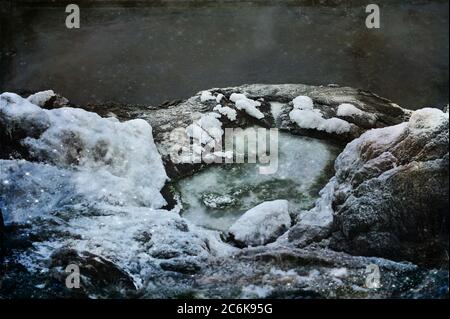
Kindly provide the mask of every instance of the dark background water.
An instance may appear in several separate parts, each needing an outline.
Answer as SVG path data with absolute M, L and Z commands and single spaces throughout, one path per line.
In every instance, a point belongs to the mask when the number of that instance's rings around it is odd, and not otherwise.
M 26 92 L 52 88 L 78 104 L 92 102 L 99 103 L 110 101 L 133 104 L 158 104 L 167 100 L 186 98 L 203 89 L 252 83 L 303 83 L 316 85 L 333 83 L 371 90 L 404 106 L 413 109 L 425 106 L 442 106 L 448 103 L 448 44 L 448 3 L 444 1 L 377 1 L 381 8 L 381 30 L 370 30 L 365 27 L 365 3 L 318 5 L 312 1 L 261 3 L 231 3 L 194 5 L 149 5 L 149 1 L 144 7 L 127 1 L 127 5 L 81 5 L 81 28 L 68 30 L 65 26 L 66 13 L 63 7 L 56 5 L 22 5 L 12 2 L 2 4 L 1 29 L 0 91 Z

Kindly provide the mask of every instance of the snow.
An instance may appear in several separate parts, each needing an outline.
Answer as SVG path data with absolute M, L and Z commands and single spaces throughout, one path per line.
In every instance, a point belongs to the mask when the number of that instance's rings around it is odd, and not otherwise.
M 292 100 L 293 105 L 294 109 L 305 110 L 313 110 L 314 106 L 313 100 L 310 97 L 306 96 L 298 96 Z
M 230 97 L 230 100 L 235 103 L 235 105 L 238 110 L 243 110 L 248 114 L 251 116 L 257 118 L 255 119 L 260 119 L 264 118 L 264 114 L 256 108 L 259 106 L 261 106 L 261 102 L 257 101 L 255 101 L 246 97 L 245 94 L 237 93 L 232 93 Z
M 434 108 L 424 108 L 416 111 L 412 113 L 411 117 L 408 124 L 408 128 L 416 134 L 420 134 L 434 128 L 439 126 L 448 121 L 449 117 L 449 112 L 442 112 L 441 110 Z
M 0 122 L 13 134 L 19 130 L 25 133 L 31 127 L 39 127 L 39 134 L 22 140 L 24 145 L 38 161 L 34 162 L 23 160 L 0 160 L 0 204 L 6 223 L 27 224 L 43 237 L 41 241 L 33 243 L 32 247 L 16 256 L 18 261 L 27 267 L 28 271 L 45 271 L 48 267 L 48 260 L 56 249 L 67 247 L 80 251 L 87 251 L 107 259 L 131 275 L 138 287 L 142 287 L 147 277 L 157 272 L 159 263 L 168 260 L 163 256 L 170 254 L 177 256 L 170 261 L 181 263 L 198 263 L 212 254 L 227 254 L 233 252 L 234 248 L 222 242 L 218 232 L 198 228 L 180 216 L 178 207 L 170 211 L 159 209 L 166 203 L 160 192 L 167 179 L 161 159 L 154 144 L 150 125 L 142 120 L 122 122 L 112 119 L 107 119 L 81 109 L 67 108 L 44 110 L 15 94 L 5 93 L 0 96 Z M 208 130 L 217 125 L 216 115 L 202 119 L 199 123 Z
M 343 267 L 339 268 L 333 268 L 329 270 L 329 274 L 334 277 L 341 278 L 347 277 L 348 275 L 348 273 L 347 268 Z
M 235 121 L 237 117 L 237 111 L 227 106 L 224 107 L 219 104 L 213 109 L 213 110 L 218 112 L 223 115 L 224 115 L 231 121 Z
M 241 93 L 232 93 L 230 96 L 230 100 L 235 103 L 239 100 L 243 99 L 247 99 L 246 95 Z
M 283 112 L 283 110 L 285 106 L 285 104 L 277 102 L 270 102 L 271 108 L 271 113 L 276 122 L 277 121 Z
M 247 285 L 242 288 L 241 294 L 240 298 L 245 299 L 257 299 L 266 298 L 271 294 L 274 289 L 272 286 L 266 285 L 262 286 L 254 285 Z
M 376 167 L 383 163 L 383 166 L 390 165 L 392 168 L 381 175 L 380 178 L 387 178 L 397 169 L 397 160 L 388 150 L 405 138 L 407 134 L 417 135 L 428 134 L 442 125 L 448 125 L 448 121 L 449 115 L 436 108 L 425 108 L 413 112 L 409 122 L 405 122 L 397 125 L 381 128 L 369 130 L 348 144 L 336 159 L 335 164 L 336 175 L 329 182 L 320 192 L 321 197 L 317 200 L 314 208 L 308 211 L 304 211 L 300 213 L 300 223 L 307 225 L 330 226 L 333 219 L 333 212 L 332 203 L 335 193 L 344 194 L 352 189 L 348 183 L 342 183 L 343 180 L 351 180 L 351 176 L 362 170 L 371 170 L 371 167 Z M 362 151 L 374 157 L 370 158 L 361 155 Z
M 325 131 L 328 133 L 334 133 L 341 134 L 349 132 L 351 129 L 351 125 L 346 121 L 338 118 L 332 117 L 334 118 L 327 119 L 323 122 L 321 126 L 318 127 L 319 130 Z
M 375 123 L 377 119 L 377 116 L 375 115 L 361 110 L 352 104 L 348 103 L 339 104 L 336 115 L 342 117 L 349 117 L 353 118 L 357 117 L 366 119 L 369 123 Z
M 275 200 L 273 201 L 264 202 L 246 212 L 230 227 L 229 231 L 234 237 L 234 239 L 249 246 L 254 246 L 263 245 L 274 239 L 280 235 L 280 231 L 284 232 L 291 224 L 291 218 L 289 214 L 288 204 L 288 200 Z
M 316 200 L 315 204 L 313 208 L 307 211 L 301 211 L 299 219 L 299 223 L 303 225 L 309 225 L 325 227 L 331 226 L 333 219 L 333 213 L 332 202 L 334 198 L 334 193 L 336 185 L 336 179 L 334 176 L 320 192 L 319 191 L 320 198 Z
M 316 129 L 322 124 L 324 120 L 321 114 L 316 110 L 303 110 L 295 109 L 289 113 L 289 115 L 290 119 L 294 122 L 300 127 L 306 129 Z
M 0 95 L 0 122 L 4 122 L 6 126 L 15 124 L 15 129 L 21 128 L 26 131 L 30 127 L 41 127 L 40 136 L 23 138 L 22 143 L 35 158 L 47 165 L 17 161 L 3 161 L 1 176 L 1 180 L 7 179 L 12 180 L 11 175 L 17 181 L 18 175 L 25 174 L 25 178 L 20 179 L 22 183 L 50 174 L 56 180 L 58 176 L 71 176 L 70 181 L 65 181 L 64 185 L 71 185 L 75 194 L 98 202 L 127 204 L 157 208 L 162 207 L 166 202 L 159 192 L 166 182 L 167 178 L 160 156 L 153 141 L 152 130 L 149 124 L 142 120 L 120 122 L 102 118 L 96 114 L 73 108 L 62 108 L 50 110 L 44 110 L 17 95 L 7 93 Z M 11 214 L 18 215 L 32 209 L 32 207 L 16 207 Z M 9 213 L 6 218 L 14 219 Z M 22 187 L 16 183 L 13 187 Z M 22 185 L 28 187 L 32 185 Z
M 216 100 L 216 97 L 213 96 L 211 92 L 207 91 L 202 91 L 201 94 L 200 99 L 202 103 L 203 103 L 210 100 Z
M 351 117 L 357 115 L 355 116 L 360 116 L 364 115 L 365 112 L 364 112 L 356 107 L 352 104 L 346 103 L 345 103 L 338 105 L 337 116 L 349 116 Z
M 51 98 L 56 95 L 53 90 L 48 90 L 44 91 L 38 92 L 29 96 L 28 96 L 27 100 L 32 103 L 38 106 L 43 107 L 47 101 Z
M 351 126 L 348 122 L 341 119 L 336 118 L 324 119 L 321 113 L 317 110 L 309 110 L 293 109 L 289 114 L 290 119 L 297 124 L 300 128 L 307 129 L 315 129 L 320 131 L 324 131 L 328 133 L 332 133 L 341 134 L 349 132 L 351 130 Z
M 196 121 L 185 129 L 187 135 L 192 138 L 197 142 L 204 145 L 208 144 L 213 147 L 217 143 L 221 141 L 224 131 L 222 129 L 222 122 L 218 119 L 222 116 L 214 112 L 210 112 L 201 116 L 200 119 Z
M 224 96 L 224 95 L 220 93 L 218 94 L 217 94 L 216 98 L 216 102 L 219 103 L 220 103 L 222 99 Z

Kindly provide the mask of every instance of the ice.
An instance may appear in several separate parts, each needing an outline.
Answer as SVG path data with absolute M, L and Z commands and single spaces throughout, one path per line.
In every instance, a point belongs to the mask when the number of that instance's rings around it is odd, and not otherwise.
M 275 200 L 273 201 L 264 202 L 246 212 L 230 227 L 229 231 L 233 236 L 234 239 L 248 246 L 254 246 L 263 245 L 271 241 L 273 241 L 291 226 L 291 218 L 289 214 L 289 205 L 287 200 Z
M 278 160 L 278 170 L 273 174 L 267 175 L 259 174 L 260 163 L 236 163 L 210 167 L 192 176 L 179 181 L 178 186 L 183 204 L 182 215 L 195 224 L 218 230 L 225 231 L 246 211 L 263 202 L 278 199 L 287 199 L 294 212 L 311 208 L 318 194 L 311 195 L 310 190 L 321 176 L 329 174 L 325 169 L 330 166 L 340 150 L 320 140 L 303 137 L 293 136 L 289 134 L 279 132 Z M 249 129 L 237 133 L 237 140 L 242 140 Z

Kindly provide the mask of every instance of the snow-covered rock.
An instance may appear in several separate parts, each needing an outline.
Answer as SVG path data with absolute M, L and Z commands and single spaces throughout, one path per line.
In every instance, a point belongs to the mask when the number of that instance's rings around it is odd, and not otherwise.
M 28 96 L 27 100 L 34 104 L 38 106 L 43 107 L 47 101 L 51 99 L 52 97 L 56 96 L 55 92 L 52 90 L 48 90 L 44 91 L 38 92 L 29 96 Z
M 444 259 L 448 245 L 448 229 L 441 227 L 448 221 L 449 189 L 448 171 L 449 159 L 448 114 L 436 109 L 426 108 L 415 111 L 408 122 L 385 128 L 370 130 L 349 144 L 338 157 L 335 164 L 336 173 L 335 177 L 336 181 L 332 205 L 335 209 L 333 221 L 333 228 L 339 231 L 334 234 L 332 247 L 350 252 L 354 254 L 383 256 L 397 260 L 405 259 L 420 263 L 437 264 Z
M 190 137 L 186 135 L 185 128 L 193 124 L 205 114 L 210 112 L 227 113 L 222 118 L 223 123 L 222 128 L 233 127 L 246 127 L 257 124 L 266 127 L 275 127 L 295 134 L 330 139 L 347 142 L 359 136 L 367 129 L 399 124 L 409 118 L 410 112 L 396 105 L 390 101 L 369 92 L 346 87 L 311 86 L 299 84 L 279 84 L 275 85 L 253 84 L 224 88 L 216 88 L 203 91 L 184 101 L 176 101 L 156 107 L 146 107 L 131 105 L 120 105 L 108 104 L 81 106 L 104 116 L 108 116 L 112 113 L 121 120 L 140 118 L 149 122 L 152 126 L 156 144 L 165 164 L 169 177 L 178 177 L 190 175 L 209 164 L 206 163 L 191 163 L 187 161 L 175 162 L 171 158 L 174 149 L 180 149 L 179 145 Z M 376 121 L 369 123 L 359 117 L 341 117 L 336 114 L 339 104 L 348 103 L 363 111 L 376 117 Z M 288 116 L 294 107 L 293 100 L 299 97 L 295 105 L 304 105 L 294 111 L 315 111 L 310 117 L 297 116 L 294 121 Z M 310 129 L 301 128 L 295 120 L 305 121 Z M 184 133 L 173 138 L 174 129 Z M 323 119 L 317 118 L 314 114 L 321 114 Z M 208 100 L 201 102 L 201 95 Z M 236 111 L 236 119 L 232 120 L 235 114 L 231 110 Z M 309 109 L 312 100 L 313 110 Z M 298 115 L 305 115 L 300 113 L 294 112 Z M 216 103 L 221 103 L 219 108 Z
M 12 141 L 4 141 L 8 144 L 13 141 L 24 149 L 25 157 L 37 161 L 48 164 L 49 168 L 40 163 L 28 162 L 24 163 L 18 160 L 2 160 L 2 176 L 4 180 L 16 180 L 24 169 L 28 170 L 29 179 L 39 178 L 39 171 L 53 169 L 52 173 L 67 171 L 66 175 L 73 176 L 64 186 L 72 185 L 78 195 L 85 196 L 93 201 L 125 205 L 133 205 L 159 208 L 167 204 L 160 192 L 167 179 L 161 158 L 153 142 L 152 129 L 148 123 L 139 119 L 126 122 L 120 122 L 114 119 L 104 119 L 96 114 L 73 108 L 65 108 L 45 110 L 12 93 L 5 93 L 0 96 L 0 125 L 4 127 Z M 29 215 L 33 209 L 21 207 L 6 209 L 6 220 L 14 219 L 21 214 Z M 3 194 L 7 194 L 13 189 L 5 189 Z M 27 184 L 27 178 L 18 180 Z M 16 182 L 12 187 L 20 187 Z M 13 206 L 14 202 L 6 201 Z
M 54 252 L 72 249 L 78 254 L 86 253 L 114 263 L 119 268 L 130 276 L 137 287 L 141 287 L 148 276 L 166 270 L 183 273 L 198 271 L 202 261 L 212 253 L 226 251 L 216 233 L 197 228 L 181 218 L 177 210 L 168 211 L 159 209 L 167 203 L 161 192 L 167 178 L 161 158 L 153 141 L 152 128 L 146 121 L 139 119 L 123 122 L 110 118 L 102 118 L 97 114 L 74 108 L 44 109 L 15 94 L 5 93 L 0 96 L 0 153 L 4 159 L 0 159 L 0 206 L 7 225 L 15 224 L 21 225 L 19 237 L 40 239 L 15 252 L 14 259 L 32 273 L 47 271 Z M 206 129 L 210 128 L 204 120 L 201 125 Z
M 291 223 L 291 219 L 288 208 L 288 202 L 285 200 L 276 200 L 274 201 L 265 202 L 249 210 L 245 213 L 230 227 L 229 232 L 232 236 L 234 241 L 238 243 L 241 246 L 254 246 L 263 245 L 274 241 L 290 227 Z

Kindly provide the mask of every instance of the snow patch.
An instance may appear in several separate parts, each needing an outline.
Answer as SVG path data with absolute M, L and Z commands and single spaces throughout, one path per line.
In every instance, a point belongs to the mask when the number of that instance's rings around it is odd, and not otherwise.
M 53 90 L 48 90 L 44 91 L 38 92 L 29 96 L 28 96 L 27 100 L 32 103 L 38 106 L 43 107 L 47 101 L 51 99 L 52 97 L 56 95 Z
M 200 97 L 201 102 L 203 103 L 210 100 L 216 100 L 216 97 L 213 96 L 211 92 L 207 91 L 202 91 Z
M 256 108 L 259 106 L 261 106 L 261 102 L 257 101 L 255 101 L 246 97 L 245 94 L 237 93 L 232 93 L 230 97 L 230 100 L 235 103 L 236 108 L 239 110 L 243 110 L 248 114 L 253 117 L 260 119 L 264 118 L 264 114 Z
M 336 118 L 324 119 L 322 115 L 319 111 L 315 110 L 309 110 L 293 109 L 289 114 L 291 121 L 295 122 L 300 128 L 307 129 L 315 129 L 320 131 L 324 131 L 328 133 L 332 133 L 341 134 L 349 132 L 351 130 L 351 126 L 348 122 L 341 119 Z
M 292 100 L 293 105 L 294 109 L 305 110 L 313 110 L 314 106 L 313 100 L 310 97 L 306 96 L 298 96 Z
M 348 103 L 343 103 L 338 106 L 337 112 L 336 114 L 341 117 L 362 118 L 366 119 L 369 123 L 375 123 L 377 119 L 376 115 L 363 111 L 358 108 L 352 104 Z
M 213 110 L 218 112 L 223 115 L 224 115 L 231 121 L 235 121 L 237 117 L 237 111 L 227 106 L 224 107 L 219 104 L 213 109 Z
M 98 115 L 81 109 L 67 108 L 44 110 L 15 94 L 5 93 L 0 96 L 0 121 L 7 126 L 14 125 L 14 130 L 20 129 L 26 131 L 39 126 L 38 136 L 25 138 L 21 141 L 33 157 L 45 164 L 27 162 L 18 160 L 2 161 L 1 176 L 0 180 L 15 180 L 14 185 L 8 185 L 13 188 L 33 189 L 35 185 L 40 185 L 42 190 L 51 191 L 69 199 L 68 193 L 75 197 L 83 197 L 86 201 L 123 205 L 132 205 L 156 208 L 163 207 L 166 203 L 160 192 L 167 179 L 161 158 L 153 141 L 151 125 L 142 120 L 136 120 L 121 122 L 102 118 Z M 53 201 L 37 189 L 32 203 L 20 202 L 20 196 L 28 197 L 32 195 L 18 192 L 14 200 L 4 200 L 8 207 L 6 219 L 18 221 L 24 219 L 19 216 L 31 214 L 44 203 L 49 204 Z M 52 180 L 55 184 L 45 185 Z M 14 196 L 14 194 L 5 190 L 7 194 Z

